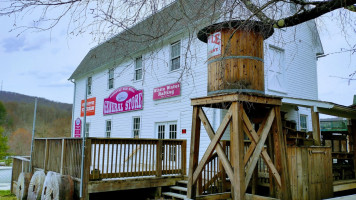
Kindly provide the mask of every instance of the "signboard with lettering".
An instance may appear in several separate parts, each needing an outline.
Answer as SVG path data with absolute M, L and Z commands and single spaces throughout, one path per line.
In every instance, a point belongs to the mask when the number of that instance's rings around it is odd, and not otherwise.
M 123 86 L 113 91 L 109 97 L 104 99 L 104 103 L 103 114 L 105 115 L 118 113 L 143 109 L 143 90 L 137 90 L 133 87 L 129 86 Z
M 87 105 L 86 116 L 90 116 L 95 115 L 95 109 L 96 101 L 96 97 L 91 98 L 87 99 Z M 84 108 L 85 100 L 82 100 L 81 103 L 81 117 L 85 116 L 84 115 Z
M 208 59 L 214 56 L 221 55 L 221 32 L 217 32 L 213 34 L 211 34 L 208 38 L 207 46 L 208 48 Z
M 180 95 L 180 84 L 179 82 L 159 87 L 153 89 L 153 100 L 157 100 L 167 98 L 178 96 Z
M 78 117 L 75 121 L 75 128 L 74 137 L 76 138 L 81 137 L 81 119 L 79 118 Z

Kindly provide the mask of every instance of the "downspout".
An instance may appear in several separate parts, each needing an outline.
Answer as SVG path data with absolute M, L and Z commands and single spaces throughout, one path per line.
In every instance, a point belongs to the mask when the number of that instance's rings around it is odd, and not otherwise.
M 73 127 L 74 123 L 74 119 L 75 121 L 74 117 L 75 103 L 76 86 L 76 82 L 72 80 L 70 80 L 73 84 L 74 82 L 74 87 L 73 100 L 72 109 L 72 113 L 71 128 L 71 137 L 74 137 Z

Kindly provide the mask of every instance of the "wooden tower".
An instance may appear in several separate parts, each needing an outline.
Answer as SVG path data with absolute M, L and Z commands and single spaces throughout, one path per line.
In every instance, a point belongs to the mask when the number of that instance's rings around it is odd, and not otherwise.
M 280 112 L 281 98 L 264 95 L 263 40 L 273 34 L 273 29 L 258 22 L 230 21 L 209 26 L 200 31 L 198 35 L 199 39 L 208 43 L 208 96 L 192 99 L 190 104 L 193 106 L 192 129 L 188 181 L 188 189 L 187 198 L 194 199 L 200 195 L 199 186 L 202 170 L 215 150 L 231 184 L 231 193 L 227 193 L 210 196 L 211 199 L 220 199 L 231 198 L 237 200 L 258 197 L 251 194 L 247 194 L 246 191 L 253 175 L 260 155 L 270 170 L 270 195 L 282 199 L 291 199 L 290 185 L 286 157 L 286 146 L 282 131 L 281 117 Z M 204 112 L 203 107 L 229 109 L 215 133 L 208 119 Z M 202 123 L 211 140 L 210 144 L 199 162 L 200 127 Z M 230 126 L 230 160 L 224 150 L 220 141 L 229 124 Z M 244 150 L 244 134 L 252 141 L 246 152 Z M 264 148 L 268 137 L 268 149 Z

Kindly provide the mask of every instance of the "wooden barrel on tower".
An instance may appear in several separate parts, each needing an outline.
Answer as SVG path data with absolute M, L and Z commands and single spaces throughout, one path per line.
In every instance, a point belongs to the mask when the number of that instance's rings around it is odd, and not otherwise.
M 212 95 L 226 93 L 257 93 L 264 94 L 264 59 L 263 41 L 274 33 L 271 25 L 266 25 L 261 22 L 255 21 L 239 21 L 229 21 L 211 25 L 199 31 L 198 38 L 202 41 L 208 43 L 208 86 L 207 84 L 208 95 Z

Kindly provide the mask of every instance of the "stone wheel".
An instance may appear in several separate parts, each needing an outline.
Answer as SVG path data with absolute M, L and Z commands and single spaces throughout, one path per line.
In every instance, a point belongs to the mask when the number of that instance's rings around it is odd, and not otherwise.
M 44 172 L 42 171 L 36 171 L 33 175 L 29 184 L 28 195 L 28 200 L 40 200 L 44 182 L 46 176 Z

